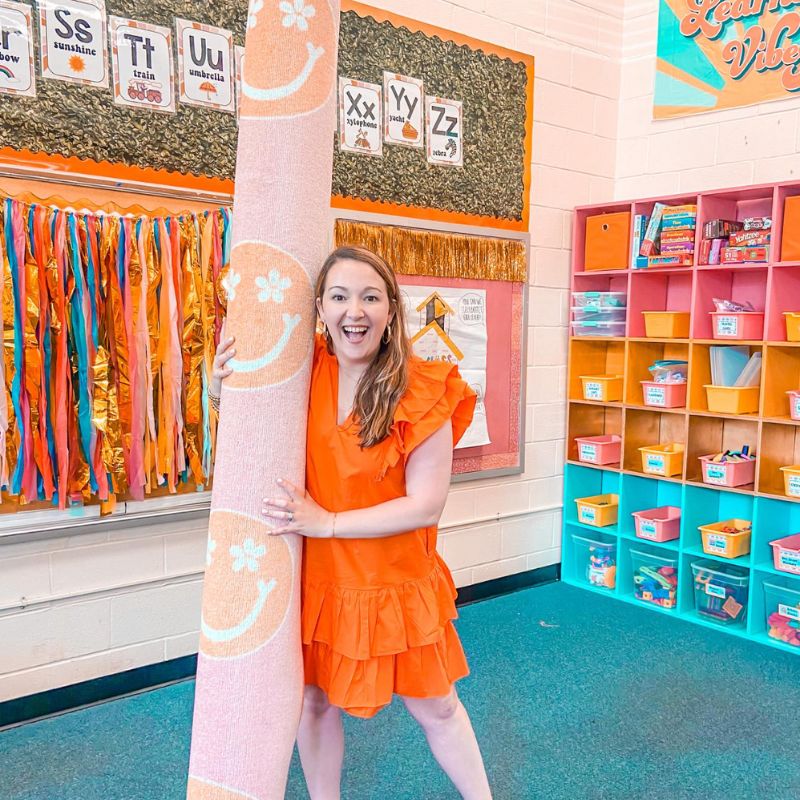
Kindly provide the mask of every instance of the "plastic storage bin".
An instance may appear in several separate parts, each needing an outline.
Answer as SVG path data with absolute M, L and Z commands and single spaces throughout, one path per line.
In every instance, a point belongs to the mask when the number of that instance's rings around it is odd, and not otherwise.
M 627 309 L 623 308 L 613 308 L 587 305 L 585 306 L 573 306 L 571 309 L 574 321 L 579 322 L 599 321 L 600 322 L 625 322 L 627 313 Z
M 800 647 L 800 590 L 792 588 L 774 582 L 764 582 L 765 609 L 767 632 L 769 636 L 791 646 Z
M 690 311 L 643 311 L 645 327 L 645 336 L 653 338 L 688 338 L 690 330 Z
M 642 456 L 643 473 L 665 477 L 671 477 L 682 474 L 683 468 L 684 444 L 672 443 L 671 444 L 655 445 L 639 448 Z
M 787 341 L 795 342 L 800 341 L 800 312 L 784 312 L 784 315 L 786 323 L 786 333 Z
M 724 339 L 755 340 L 763 338 L 764 312 L 709 312 L 712 317 L 712 334 L 714 339 Z
M 618 517 L 618 510 L 619 498 L 615 493 L 576 499 L 578 521 L 584 524 L 600 527 L 604 527 L 616 524 Z
M 721 625 L 743 624 L 745 620 L 749 593 L 749 576 L 746 570 L 706 560 L 692 561 L 695 608 L 698 615 L 705 619 Z
M 572 533 L 575 575 L 584 578 L 588 584 L 600 588 L 614 590 L 616 583 L 616 560 L 617 551 L 616 544 L 602 541 Z
M 666 408 L 674 408 L 685 407 L 686 403 L 687 387 L 687 383 L 661 383 L 650 381 L 641 381 L 644 405 L 653 407 Z
M 789 397 L 790 409 L 790 417 L 795 420 L 800 420 L 800 390 L 793 390 L 786 393 Z
M 636 537 L 646 540 L 658 542 L 665 542 L 678 539 L 680 534 L 681 509 L 673 506 L 664 506 L 631 513 L 635 521 Z
M 800 575 L 800 533 L 771 541 L 770 545 L 773 549 L 773 558 L 775 569 L 785 572 Z
M 637 599 L 654 604 L 666 609 L 673 609 L 677 606 L 678 559 L 658 556 L 631 548 L 630 552 L 633 575 L 634 595 Z
M 578 451 L 578 460 L 582 462 L 600 465 L 620 463 L 621 437 L 615 434 L 587 437 L 575 437 Z
M 731 559 L 750 554 L 751 534 L 751 521 L 736 519 L 730 519 L 723 521 L 698 527 L 702 535 L 703 550 L 706 554 Z
M 622 337 L 625 333 L 625 322 L 613 322 L 586 321 L 582 322 L 572 322 L 572 336 L 593 337 Z
M 724 414 L 744 414 L 757 413 L 759 406 L 760 387 L 756 386 L 750 387 L 736 387 L 705 385 L 709 411 Z
M 572 295 L 574 306 L 596 306 L 602 308 L 625 308 L 627 304 L 626 292 L 613 292 L 585 291 L 583 292 L 573 292 Z
M 617 375 L 599 375 L 595 376 L 579 376 L 582 383 L 583 397 L 586 400 L 606 402 L 618 402 L 622 399 L 623 387 L 623 376 Z
M 704 483 L 715 486 L 736 487 L 754 483 L 756 458 L 738 462 L 714 462 L 711 455 L 699 457 L 702 467 L 702 479 Z
M 800 465 L 782 467 L 781 470 L 784 476 L 785 494 L 790 497 L 800 498 Z

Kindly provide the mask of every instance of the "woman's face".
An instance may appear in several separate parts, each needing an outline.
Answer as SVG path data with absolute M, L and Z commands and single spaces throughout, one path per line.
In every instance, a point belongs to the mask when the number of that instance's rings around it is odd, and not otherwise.
M 352 259 L 343 259 L 336 262 L 328 272 L 321 300 L 317 299 L 317 308 L 321 319 L 327 325 L 337 359 L 355 365 L 367 366 L 378 353 L 384 332 L 393 315 L 386 285 L 377 271 L 367 263 Z

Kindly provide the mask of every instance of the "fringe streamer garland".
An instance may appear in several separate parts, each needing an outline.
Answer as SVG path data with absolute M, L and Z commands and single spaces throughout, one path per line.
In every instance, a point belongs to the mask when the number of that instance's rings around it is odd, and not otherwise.
M 230 249 L 230 209 L 168 217 L 128 216 L 71 211 L 5 198 L 0 206 L 0 293 L 2 297 L 3 349 L 0 374 L 0 485 L 21 504 L 47 500 L 63 509 L 70 503 L 97 500 L 110 503 L 118 494 L 138 500 L 163 485 L 173 494 L 182 482 L 204 488 L 211 478 L 216 422 L 205 396 L 224 312 L 224 293 L 220 289 Z

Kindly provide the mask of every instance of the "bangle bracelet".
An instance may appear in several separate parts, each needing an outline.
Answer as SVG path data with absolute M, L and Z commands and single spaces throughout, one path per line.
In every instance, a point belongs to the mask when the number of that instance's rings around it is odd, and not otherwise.
M 335 538 L 336 532 L 335 534 L 336 524 L 336 520 L 338 512 L 334 512 L 334 514 L 332 526 L 332 538 Z
M 218 413 L 220 410 L 220 400 L 221 400 L 220 396 L 213 395 L 211 392 L 208 392 L 208 397 L 211 405 Z

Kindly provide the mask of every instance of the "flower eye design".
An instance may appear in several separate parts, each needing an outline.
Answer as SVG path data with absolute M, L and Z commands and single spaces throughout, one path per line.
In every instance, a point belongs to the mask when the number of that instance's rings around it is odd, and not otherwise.
M 311 5 L 306 5 L 304 0 L 294 0 L 291 2 L 288 0 L 281 0 L 278 6 L 279 10 L 283 14 L 282 23 L 284 27 L 289 28 L 295 25 L 301 31 L 307 31 L 309 26 L 307 20 L 313 18 L 316 13 L 315 7 Z
M 207 545 L 206 562 L 206 566 L 209 567 L 212 565 L 213 559 L 213 554 L 217 547 L 217 543 L 214 539 L 209 538 Z
M 266 547 L 264 544 L 256 546 L 252 538 L 248 538 L 244 542 L 242 546 L 236 545 L 232 545 L 229 551 L 234 560 L 232 568 L 234 572 L 239 572 L 245 567 L 251 572 L 256 572 L 258 569 L 258 561 L 266 554 Z
M 250 29 L 255 28 L 258 22 L 257 15 L 264 7 L 264 0 L 250 0 L 247 24 L 247 28 Z
M 236 296 L 236 288 L 241 281 L 241 273 L 236 273 L 231 269 L 222 281 L 222 285 L 226 292 L 229 301 L 233 301 Z
M 291 287 L 292 283 L 291 279 L 287 277 L 283 279 L 277 269 L 272 269 L 269 273 L 268 277 L 260 276 L 256 277 L 255 282 L 257 287 L 261 290 L 258 295 L 259 302 L 268 302 L 272 300 L 278 304 L 282 304 L 284 300 L 284 291 Z

